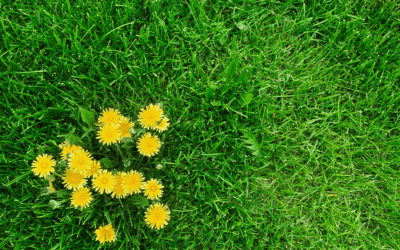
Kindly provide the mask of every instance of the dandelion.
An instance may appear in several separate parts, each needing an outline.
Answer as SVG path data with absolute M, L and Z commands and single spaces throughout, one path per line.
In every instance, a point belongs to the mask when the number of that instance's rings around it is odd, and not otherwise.
M 64 140 L 64 144 L 60 144 L 59 146 L 62 150 L 62 152 L 60 154 L 63 160 L 67 159 L 67 155 L 71 153 L 73 153 L 77 150 L 82 149 L 82 147 L 74 145 L 69 144 L 65 141 Z
M 91 193 L 88 188 L 84 187 L 86 188 L 81 188 L 76 190 L 72 193 L 71 200 L 71 204 L 76 208 L 78 208 L 78 206 L 81 206 L 81 208 L 85 208 L 88 207 L 90 203 L 93 199 L 91 195 Z
M 142 187 L 144 179 L 143 174 L 139 172 L 131 170 L 130 172 L 126 174 L 122 181 L 122 186 L 127 192 L 127 194 L 139 193 L 141 192 L 140 188 Z
M 52 158 L 52 156 L 45 154 L 38 156 L 32 164 L 32 170 L 34 174 L 39 176 L 40 177 L 47 177 L 52 172 L 54 172 L 54 167 L 56 164 L 56 163 Z
M 159 152 L 161 145 L 161 143 L 159 139 L 156 135 L 152 136 L 149 132 L 145 134 L 138 140 L 137 145 L 137 147 L 139 151 L 140 154 L 150 157 L 153 156 Z
M 119 121 L 119 125 L 118 130 L 121 133 L 120 138 L 128 137 L 130 138 L 132 137 L 130 131 L 128 131 L 132 128 L 133 130 L 134 123 L 130 121 L 130 119 L 126 117 L 121 117 Z
M 114 198 L 116 195 L 116 198 L 125 198 L 127 194 L 127 191 L 123 188 L 122 183 L 123 180 L 126 174 L 122 172 L 118 172 L 114 177 L 115 177 L 115 184 L 113 188 L 112 197 Z
M 144 109 L 142 108 L 140 114 L 139 112 L 138 120 L 142 127 L 146 128 L 146 129 L 150 128 L 154 128 L 157 124 L 163 117 L 163 110 L 161 109 L 159 105 L 155 105 L 151 104 Z
M 64 185 L 67 189 L 76 189 L 83 188 L 84 185 L 86 185 L 87 181 L 84 175 L 79 173 L 76 173 L 70 169 L 66 169 L 64 176 L 62 177 Z
M 168 126 L 170 125 L 169 120 L 167 117 L 164 117 L 159 124 L 155 126 L 155 128 L 158 132 L 162 132 L 167 130 Z
M 160 164 L 158 164 L 156 167 L 157 170 L 160 170 L 164 167 Z
M 112 108 L 104 110 L 103 111 L 101 115 L 98 120 L 98 124 L 102 125 L 113 124 L 117 124 L 121 116 L 120 115 L 119 111 L 115 109 L 110 109 Z
M 105 190 L 106 193 L 111 193 L 115 184 L 116 181 L 114 176 L 113 176 L 111 172 L 109 172 L 106 170 L 100 170 L 97 175 L 93 178 L 93 187 L 94 189 L 102 194 L 103 194 Z
M 100 162 L 99 162 L 95 160 L 93 160 L 91 165 L 90 166 L 90 167 L 87 172 L 87 177 L 93 176 L 94 177 L 99 171 L 100 170 L 101 170 Z
M 102 244 L 104 244 L 106 241 L 109 242 L 113 241 L 114 242 L 116 237 L 115 236 L 115 232 L 110 223 L 109 225 L 102 227 L 101 225 L 95 232 L 96 236 L 96 240 L 97 240 Z
M 92 158 L 89 152 L 88 152 L 83 149 L 79 149 L 72 153 L 68 159 L 68 164 L 71 169 L 75 172 L 85 175 L 92 163 Z
M 144 183 L 142 188 L 144 191 L 144 195 L 147 196 L 148 199 L 152 200 L 157 199 L 161 197 L 163 192 L 162 190 L 163 186 L 155 179 L 152 179 Z
M 55 192 L 56 190 L 53 185 L 52 182 L 49 182 L 49 192 L 50 194 Z
M 160 203 L 155 203 L 148 208 L 145 214 L 145 220 L 146 222 L 152 229 L 155 228 L 158 230 L 168 224 L 168 222 L 166 222 L 170 220 L 170 212 L 167 206 Z
M 120 141 L 121 131 L 118 130 L 118 125 L 114 124 L 106 124 L 100 128 L 97 139 L 104 145 L 108 145 L 116 143 Z

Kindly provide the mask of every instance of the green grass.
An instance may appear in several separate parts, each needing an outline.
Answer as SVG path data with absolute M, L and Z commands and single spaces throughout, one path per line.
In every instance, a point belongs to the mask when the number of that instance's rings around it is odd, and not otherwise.
M 400 249 L 400 168 L 400 86 L 399 82 L 400 40 L 400 4 L 396 1 L 285 1 L 239 0 L 229 1 L 125 0 L 109 1 L 81 0 L 53 1 L 5 0 L 0 3 L 0 127 L 1 131 L 0 156 L 0 249 L 288 249 Z M 155 177 L 161 180 L 166 189 L 161 201 L 171 208 L 171 221 L 165 229 L 155 232 L 144 225 L 144 208 L 134 205 L 131 198 L 118 202 L 106 196 L 98 196 L 93 206 L 83 211 L 71 207 L 67 190 L 46 196 L 39 196 L 46 180 L 33 175 L 30 164 L 41 151 L 58 156 L 57 145 L 74 129 L 77 137 L 85 133 L 78 108 L 93 110 L 97 117 L 104 108 L 113 107 L 135 120 L 140 109 L 151 103 L 161 103 L 172 124 L 169 130 L 163 133 L 164 145 L 159 155 L 149 160 L 134 159 L 129 169 L 139 169 L 148 178 Z M 115 243 L 100 246 L 93 233 L 97 227 L 112 222 L 119 235 Z M 99 145 L 93 132 L 83 139 L 85 148 L 98 152 Z M 93 154 L 98 159 L 107 154 L 117 162 L 116 168 L 123 169 L 123 163 L 103 148 L 102 154 Z M 59 208 L 54 210 L 47 205 L 51 200 L 64 201 Z M 161 171 L 154 168 L 161 161 L 165 166 Z

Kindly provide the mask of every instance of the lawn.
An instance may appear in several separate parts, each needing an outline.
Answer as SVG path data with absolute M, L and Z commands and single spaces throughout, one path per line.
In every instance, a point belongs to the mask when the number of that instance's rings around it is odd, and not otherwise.
M 185 0 L 65 0 L 2 0 L 0 4 L 0 238 L 0 249 L 400 249 L 400 243 L 400 67 L 400 2 L 387 0 L 341 1 Z M 46 153 L 59 160 L 59 146 L 67 137 L 91 152 L 96 159 L 112 158 L 112 169 L 139 170 L 147 178 L 158 178 L 165 187 L 161 202 L 169 206 L 172 218 L 163 230 L 150 229 L 144 222 L 145 207 L 137 205 L 133 196 L 119 200 L 107 195 L 97 195 L 93 204 L 84 210 L 71 207 L 70 194 L 58 181 L 56 194 L 42 195 L 48 181 L 33 174 L 32 163 L 39 154 Z M 137 156 L 128 162 L 98 143 L 95 130 L 89 131 L 81 116 L 81 108 L 93 112 L 96 119 L 105 108 L 116 108 L 136 122 L 140 109 L 152 103 L 161 104 L 171 123 L 169 129 L 161 134 L 162 149 L 155 157 L 139 157 L 136 147 L 122 149 L 124 154 Z M 93 232 L 99 227 L 111 223 L 117 230 L 116 242 L 100 245 Z M 59 207 L 48 206 L 53 202 L 60 203 Z

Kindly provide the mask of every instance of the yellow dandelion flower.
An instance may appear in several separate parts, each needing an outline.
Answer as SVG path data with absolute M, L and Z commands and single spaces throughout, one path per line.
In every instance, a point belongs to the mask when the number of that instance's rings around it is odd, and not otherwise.
M 123 189 L 124 188 L 127 192 L 127 194 L 139 193 L 141 192 L 140 188 L 142 187 L 144 179 L 143 174 L 139 172 L 131 170 L 130 172 L 126 174 L 122 182 Z
M 84 185 L 86 185 L 87 181 L 84 175 L 79 173 L 76 173 L 70 169 L 66 169 L 66 170 L 63 177 L 62 177 L 64 185 L 67 189 L 76 189 L 83 188 Z
M 123 180 L 126 174 L 122 172 L 118 172 L 114 177 L 115 177 L 115 184 L 113 188 L 112 197 L 121 198 L 125 198 L 127 194 L 127 191 L 123 188 L 122 183 Z
M 163 186 L 155 179 L 152 179 L 143 184 L 142 188 L 144 191 L 144 195 L 147 196 L 148 199 L 152 200 L 156 199 L 161 198 L 163 192 L 162 190 Z
M 49 182 L 49 188 L 50 192 L 48 193 L 52 193 L 56 191 L 56 190 L 53 185 L 52 182 Z
M 137 143 L 137 147 L 139 151 L 140 154 L 150 157 L 153 156 L 159 152 L 161 145 L 161 143 L 159 139 L 156 135 L 152 136 L 151 133 L 147 132 L 146 134 L 142 135 L 141 139 L 140 137 Z
M 118 110 L 109 108 L 111 109 L 102 110 L 104 111 L 102 113 L 98 120 L 98 124 L 102 125 L 113 124 L 117 124 L 120 118 L 120 114 Z
M 155 128 L 158 132 L 162 132 L 167 130 L 168 126 L 170 125 L 169 120 L 167 117 L 164 117 L 159 124 L 155 126 Z
M 119 121 L 119 125 L 118 130 L 121 133 L 120 138 L 128 137 L 130 138 L 132 137 L 130 132 L 129 131 L 134 125 L 134 123 L 130 121 L 130 119 L 122 116 Z
M 115 232 L 110 223 L 109 225 L 102 227 L 101 225 L 95 232 L 96 236 L 96 240 L 97 240 L 102 244 L 104 244 L 106 241 L 109 242 L 113 241 L 114 242 L 116 237 L 115 236 Z
M 87 177 L 93 176 L 93 177 L 101 170 L 101 166 L 99 161 L 93 160 L 92 163 L 86 173 L 87 175 Z
M 120 141 L 121 131 L 118 130 L 118 125 L 112 124 L 108 124 L 101 127 L 98 133 L 98 135 L 97 139 L 104 145 L 108 145 L 116 143 Z
M 145 220 L 146 222 L 152 229 L 155 228 L 158 230 L 168 224 L 168 222 L 166 222 L 170 220 L 170 212 L 167 206 L 160 203 L 155 203 L 148 208 L 145 214 Z
M 91 195 L 91 193 L 88 188 L 83 188 L 77 189 L 72 193 L 71 198 L 71 204 L 76 208 L 78 208 L 78 206 L 81 206 L 81 208 L 85 208 L 89 206 L 89 205 L 93 199 Z
M 56 164 L 56 163 L 52 158 L 52 156 L 45 154 L 38 156 L 32 164 L 32 170 L 34 174 L 39 176 L 40 177 L 46 177 L 51 174 L 50 173 L 54 172 L 54 167 Z
M 150 128 L 154 128 L 157 124 L 163 117 L 163 111 L 160 107 L 159 105 L 155 105 L 151 104 L 144 109 L 142 107 L 141 111 L 138 116 L 138 120 L 142 127 L 146 128 L 146 129 Z
M 79 146 L 78 146 L 71 144 L 73 145 L 66 143 L 68 142 L 64 141 L 64 144 L 61 144 L 59 145 L 62 150 L 62 152 L 60 154 L 63 160 L 67 159 L 67 154 L 72 153 L 74 153 L 76 150 L 81 149 L 83 148 Z
M 116 181 L 114 176 L 113 176 L 111 172 L 109 172 L 106 170 L 100 170 L 96 176 L 94 176 L 93 181 L 93 186 L 98 193 L 99 191 L 102 195 L 103 194 L 105 190 L 106 193 L 111 193 L 115 184 Z
M 92 159 L 91 154 L 83 149 L 79 149 L 72 153 L 68 159 L 68 164 L 72 171 L 85 175 L 91 166 L 92 162 Z

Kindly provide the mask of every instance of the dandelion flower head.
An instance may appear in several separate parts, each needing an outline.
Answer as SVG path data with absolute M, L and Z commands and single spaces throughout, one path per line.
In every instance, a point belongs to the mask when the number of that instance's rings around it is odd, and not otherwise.
M 76 173 L 70 169 L 66 169 L 64 176 L 62 177 L 64 185 L 67 189 L 76 189 L 83 188 L 84 185 L 86 185 L 87 181 L 84 175 L 85 174 Z
M 167 225 L 169 220 L 170 220 L 170 212 L 167 206 L 160 203 L 155 203 L 148 208 L 145 214 L 145 220 L 148 225 L 152 228 L 156 228 L 158 230 L 162 228 L 166 225 Z
M 101 115 L 98 120 L 98 123 L 101 125 L 113 124 L 117 124 L 120 118 L 120 114 L 118 110 L 110 108 L 110 109 L 103 110 L 102 114 Z
M 87 171 L 87 177 L 93 176 L 94 177 L 99 171 L 100 169 L 101 171 L 101 166 L 99 161 L 93 160 L 91 166 L 90 164 L 90 168 Z
M 95 232 L 96 236 L 96 240 L 97 240 L 102 244 L 104 244 L 106 242 L 110 242 L 115 241 L 115 232 L 110 223 L 109 225 L 102 227 L 101 225 Z
M 158 132 L 162 132 L 167 130 L 169 125 L 170 125 L 169 120 L 167 117 L 164 117 L 159 124 L 155 126 L 155 128 Z
M 106 170 L 100 170 L 96 176 L 94 176 L 93 181 L 93 188 L 101 194 L 103 194 L 105 190 L 106 193 L 111 193 L 115 184 L 116 181 L 114 176 L 113 176 L 111 172 L 109 172 Z
M 131 194 L 135 193 L 136 194 L 141 192 L 141 188 L 143 184 L 144 178 L 142 173 L 132 170 L 126 174 L 122 182 L 123 189 L 124 188 L 127 192 L 127 194 Z
M 82 149 L 82 147 L 74 145 L 69 144 L 65 141 L 64 140 L 64 144 L 60 144 L 59 146 L 62 150 L 60 154 L 63 160 L 67 159 L 67 155 L 71 153 L 71 154 L 75 152 L 76 150 L 81 149 Z
M 92 162 L 92 158 L 89 152 L 88 152 L 83 149 L 79 149 L 72 153 L 68 159 L 68 164 L 72 171 L 85 175 L 91 166 Z
M 89 205 L 93 199 L 91 195 L 91 193 L 88 188 L 84 187 L 84 188 L 77 189 L 72 193 L 71 200 L 71 204 L 76 208 L 78 208 L 78 206 L 81 206 L 81 208 L 85 208 L 89 206 Z
M 159 139 L 156 135 L 152 136 L 151 133 L 147 132 L 146 134 L 142 135 L 141 139 L 140 137 L 137 143 L 137 147 L 139 151 L 140 154 L 150 157 L 153 156 L 159 152 L 161 145 L 161 143 Z
M 118 130 L 118 125 L 116 124 L 106 124 L 100 128 L 97 139 L 104 145 L 108 145 L 116 143 L 120 141 L 121 137 L 121 132 L 122 131 Z
M 155 105 L 151 104 L 144 109 L 142 107 L 141 111 L 138 116 L 138 120 L 142 127 L 147 128 L 145 129 L 154 128 L 157 124 L 163 117 L 163 111 L 160 107 L 159 105 Z
M 157 199 L 161 197 L 163 192 L 162 190 L 163 186 L 155 179 L 152 179 L 144 183 L 142 188 L 144 191 L 144 195 L 147 196 L 148 199 L 152 200 Z
M 52 156 L 45 154 L 41 155 L 39 155 L 32 164 L 32 170 L 34 174 L 39 176 L 40 177 L 46 177 L 51 174 L 50 173 L 54 172 L 54 167 L 56 164 L 56 163 L 52 158 Z
M 120 131 L 121 135 L 120 134 L 121 139 L 125 137 L 129 137 L 130 138 L 132 137 L 130 132 L 129 131 L 132 127 L 133 129 L 134 124 L 135 123 L 131 122 L 129 118 L 121 116 L 121 117 L 118 124 L 119 124 L 118 131 Z
M 118 198 L 122 198 L 126 197 L 127 193 L 127 191 L 123 188 L 122 183 L 123 180 L 126 174 L 122 172 L 118 172 L 115 176 L 114 174 L 115 180 L 115 184 L 113 188 L 112 196 L 114 199 L 114 197 Z

